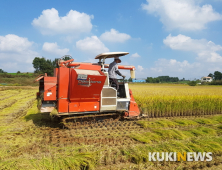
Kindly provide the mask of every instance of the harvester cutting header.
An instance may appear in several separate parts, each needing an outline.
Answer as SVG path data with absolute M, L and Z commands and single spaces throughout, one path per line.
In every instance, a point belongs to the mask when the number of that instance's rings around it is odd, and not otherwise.
M 95 119 L 104 120 L 123 117 L 123 119 L 139 117 L 140 113 L 139 109 L 133 97 L 132 91 L 129 88 L 127 83 L 123 81 L 118 83 L 119 89 L 115 87 L 115 84 L 109 82 L 109 75 L 105 68 L 109 68 L 109 64 L 105 64 L 105 59 L 119 57 L 129 54 L 126 52 L 109 52 L 98 55 L 94 58 L 99 60 L 98 63 L 86 63 L 76 62 L 72 59 L 65 61 L 61 57 L 58 61 L 59 68 L 54 68 L 54 77 L 48 77 L 47 75 L 37 78 L 36 81 L 39 81 L 39 91 L 37 94 L 39 101 L 39 108 L 41 112 L 50 112 L 56 109 L 57 116 L 61 117 L 65 117 L 66 120 L 73 119 Z M 135 66 L 118 65 L 118 69 L 130 70 L 131 78 L 135 78 Z

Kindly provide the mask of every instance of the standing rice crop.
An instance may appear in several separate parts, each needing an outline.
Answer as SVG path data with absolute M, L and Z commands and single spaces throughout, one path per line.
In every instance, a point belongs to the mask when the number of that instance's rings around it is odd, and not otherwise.
M 130 87 L 132 89 L 134 97 L 142 113 L 146 114 L 150 117 L 161 117 L 184 116 L 196 116 L 216 114 L 220 114 L 222 110 L 222 91 L 221 87 L 210 86 L 199 86 L 193 87 L 181 85 L 176 86 L 158 85 L 149 85 L 131 84 Z

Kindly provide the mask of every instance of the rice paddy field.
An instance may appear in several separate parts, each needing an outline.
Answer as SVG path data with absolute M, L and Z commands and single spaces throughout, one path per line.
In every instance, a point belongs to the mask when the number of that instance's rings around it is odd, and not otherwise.
M 136 121 L 127 121 L 117 122 L 113 125 L 108 126 L 101 121 L 96 127 L 79 128 L 67 129 L 59 122 L 51 118 L 49 114 L 41 114 L 37 109 L 35 95 L 38 89 L 35 87 L 0 87 L 0 169 L 38 169 L 42 170 L 96 169 L 100 170 L 115 169 L 163 169 L 167 170 L 180 169 L 222 169 L 222 116 L 221 112 L 222 106 L 222 90 L 220 86 L 201 86 L 173 85 L 165 84 L 161 85 L 147 84 L 130 84 L 134 97 L 140 108 L 143 114 L 148 116 L 148 118 Z M 149 162 L 148 152 L 212 152 L 213 160 L 209 162 L 204 161 L 192 162 L 181 161 L 175 162 Z
M 135 97 L 136 101 L 141 109 L 142 112 L 150 117 L 162 117 L 185 116 L 198 116 L 205 115 L 220 114 L 222 110 L 222 88 L 219 86 L 198 86 L 176 85 L 167 86 L 165 85 L 150 85 L 136 84 L 135 86 L 133 83 L 130 87 L 132 90 Z

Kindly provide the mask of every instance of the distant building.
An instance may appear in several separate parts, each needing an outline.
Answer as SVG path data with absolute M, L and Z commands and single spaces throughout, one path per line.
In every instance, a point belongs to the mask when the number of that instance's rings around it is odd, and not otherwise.
M 212 82 L 213 81 L 212 77 L 202 77 L 201 80 L 201 82 Z
M 132 82 L 142 83 L 146 82 L 146 79 L 132 79 Z

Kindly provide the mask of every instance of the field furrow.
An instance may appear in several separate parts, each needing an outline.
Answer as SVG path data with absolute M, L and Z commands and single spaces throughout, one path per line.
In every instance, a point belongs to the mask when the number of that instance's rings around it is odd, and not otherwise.
M 16 95 L 14 95 L 8 98 L 1 101 L 0 106 L 0 114 L 1 116 L 4 115 L 4 110 L 2 110 L 8 107 L 12 107 L 11 106 L 13 107 L 13 103 L 14 104 L 18 101 L 31 97 L 33 97 L 33 93 L 29 94 L 31 93 L 28 91 L 24 91 Z
M 0 115 L 1 115 L 0 121 L 1 123 L 6 124 L 11 123 L 15 119 L 23 115 L 27 110 L 33 102 L 36 99 L 32 97 L 28 97 L 30 98 L 21 99 L 23 100 L 18 101 L 9 108 L 7 108 L 3 109 Z
M 0 105 L 0 111 L 5 108 L 12 106 L 17 100 L 16 99 L 12 99 L 12 100 L 7 101 L 9 102 L 5 102 L 1 104 Z
M 10 98 L 19 94 L 19 92 L 12 91 L 14 92 L 12 94 L 12 92 L 4 95 L 0 97 L 0 98 L 1 103 L 3 99 L 4 100 Z

